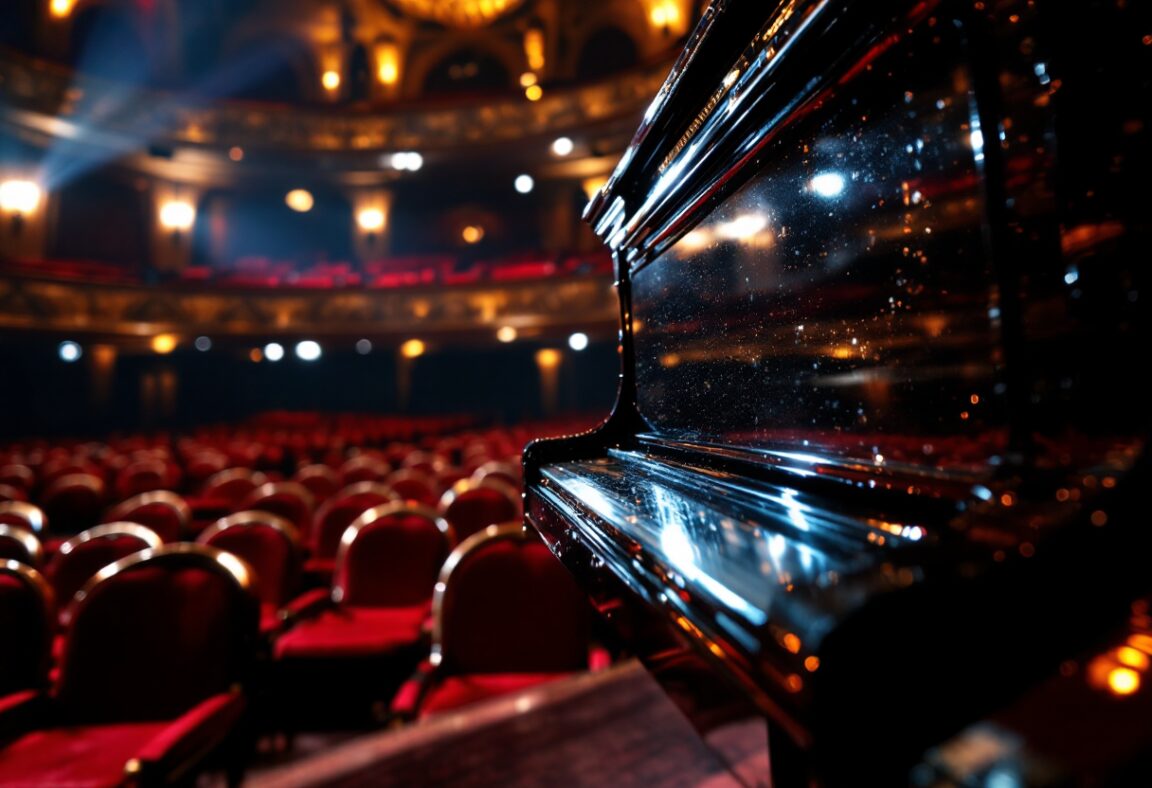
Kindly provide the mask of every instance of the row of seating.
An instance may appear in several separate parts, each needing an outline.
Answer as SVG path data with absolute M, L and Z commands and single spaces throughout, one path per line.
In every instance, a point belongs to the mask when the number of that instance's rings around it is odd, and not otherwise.
M 71 600 L 57 648 L 58 667 L 46 682 L 41 671 L 53 630 L 49 584 L 35 570 L 10 560 L 0 565 L 0 619 L 19 647 L 0 651 L 0 674 L 6 681 L 0 701 L 0 783 L 114 784 L 123 776 L 163 781 L 186 774 L 214 754 L 228 756 L 233 771 L 240 769 L 252 720 L 267 719 L 298 705 L 297 685 L 281 683 L 261 716 L 252 666 L 260 664 L 256 608 L 258 568 L 236 556 L 255 547 L 258 562 L 268 542 L 247 539 L 261 529 L 283 534 L 282 525 L 254 513 L 204 532 L 204 545 L 167 545 L 134 552 L 98 572 Z M 293 604 L 269 652 L 282 678 L 317 660 L 354 659 L 364 669 L 354 672 L 361 695 L 394 688 L 395 680 L 370 685 L 372 676 L 407 675 L 425 648 L 426 617 L 433 616 L 431 648 L 420 668 L 391 702 L 395 719 L 421 718 L 588 668 L 598 652 L 589 648 L 587 608 L 580 591 L 539 540 L 514 523 L 490 527 L 464 541 L 450 556 L 451 529 L 443 520 L 397 503 L 366 511 L 345 533 L 330 594 L 311 594 Z M 231 547 L 235 554 L 210 546 L 214 542 Z

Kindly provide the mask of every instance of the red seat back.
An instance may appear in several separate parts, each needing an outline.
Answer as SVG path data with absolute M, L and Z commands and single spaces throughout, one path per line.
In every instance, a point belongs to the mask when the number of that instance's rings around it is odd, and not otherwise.
M 244 468 L 230 468 L 218 472 L 209 477 L 205 482 L 202 491 L 202 496 L 206 498 L 219 498 L 238 504 L 260 486 L 266 482 L 266 477 L 261 473 Z
M 0 697 L 17 691 L 41 687 L 45 681 L 54 623 L 52 617 L 52 593 L 45 579 L 32 568 L 14 561 L 0 560 L 0 631 L 3 635 L 3 645 L 0 649 Z
M 431 599 L 438 574 L 451 549 L 453 540 L 450 526 L 431 509 L 392 502 L 363 513 L 345 532 L 337 554 L 333 588 L 333 599 L 345 605 L 372 607 L 403 607 L 414 606 Z
M 506 522 L 519 517 L 519 508 L 514 490 L 496 480 L 487 480 L 478 484 L 467 482 L 459 482 L 441 498 L 439 510 L 452 525 L 458 537 L 462 540 L 490 525 Z
M 103 481 L 97 476 L 87 473 L 70 473 L 58 477 L 47 488 L 41 496 L 41 502 L 45 513 L 55 532 L 76 533 L 97 524 L 104 506 L 105 490 Z
M 266 605 L 281 606 L 289 600 L 296 590 L 300 567 L 299 540 L 296 530 L 289 522 L 268 512 L 248 510 L 224 517 L 200 534 L 196 542 L 226 551 L 243 559 L 253 571 L 254 590 L 259 600 Z
M 410 469 L 402 469 L 389 475 L 385 481 L 402 499 L 414 501 L 420 504 L 430 506 L 435 505 L 438 495 L 434 480 L 422 472 Z
M 326 501 L 339 491 L 342 486 L 340 476 L 328 466 L 320 464 L 306 466 L 298 470 L 292 479 L 304 487 L 313 495 L 317 502 Z
M 440 668 L 448 674 L 501 673 L 547 673 L 587 669 L 589 648 L 589 603 L 566 569 L 534 535 L 526 535 L 518 522 L 489 528 L 461 544 L 442 573 L 434 608 L 435 619 L 434 652 L 440 653 Z
M 17 525 L 0 524 L 0 560 L 13 560 L 31 567 L 38 567 L 43 557 L 43 550 L 40 541 L 32 531 Z
M 68 611 L 69 620 L 55 695 L 65 719 L 73 725 L 115 722 L 172 719 L 213 694 L 226 692 L 245 675 L 257 634 L 257 612 L 254 598 L 250 594 L 251 572 L 235 557 L 201 545 L 176 544 L 134 554 L 101 571 L 75 598 Z
M 306 488 L 295 482 L 268 482 L 250 493 L 241 505 L 242 510 L 256 510 L 269 512 L 290 522 L 298 531 L 306 533 L 310 525 L 314 506 L 314 498 Z
M 126 521 L 146 526 L 153 531 L 166 543 L 179 541 L 191 525 L 192 514 L 190 506 L 182 497 L 174 493 L 162 490 L 143 493 L 128 499 L 110 509 L 104 517 L 104 523 Z
M 62 608 L 66 606 L 77 592 L 98 572 L 105 567 L 141 550 L 159 547 L 162 543 L 160 536 L 145 526 L 132 522 L 113 522 L 92 528 L 63 543 L 47 568 L 47 574 Z
M 43 510 L 33 504 L 22 501 L 6 501 L 0 503 L 0 525 L 11 525 L 20 527 L 38 534 L 43 534 L 47 523 Z
M 398 496 L 387 486 L 377 482 L 360 482 L 346 487 L 318 509 L 313 519 L 311 538 L 313 553 L 318 558 L 331 558 L 335 556 L 344 532 L 360 515 L 369 509 L 398 500 Z

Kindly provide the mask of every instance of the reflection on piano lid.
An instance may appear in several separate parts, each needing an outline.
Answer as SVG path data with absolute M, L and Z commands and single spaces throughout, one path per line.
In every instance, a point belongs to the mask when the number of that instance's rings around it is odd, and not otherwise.
M 1147 353 L 1149 313 L 1143 294 L 1150 222 L 1131 199 L 1149 180 L 1149 83 L 1129 76 L 1149 73 L 1152 48 L 1138 44 L 1132 4 L 1087 3 L 1068 11 L 1029 3 L 788 0 L 774 4 L 712 2 L 615 172 L 586 214 L 615 255 L 621 308 L 621 382 L 617 406 L 601 428 L 585 435 L 534 443 L 525 452 L 527 516 L 617 631 L 701 728 L 746 712 L 766 716 L 773 727 L 773 776 L 783 783 L 903 783 L 922 754 L 1105 643 L 1152 581 L 1145 564 L 1152 535 L 1143 522 L 1148 415 L 1144 390 L 1124 372 Z M 1074 781 L 1095 779 L 1126 765 L 1095 762 L 1091 769 L 1062 771 Z

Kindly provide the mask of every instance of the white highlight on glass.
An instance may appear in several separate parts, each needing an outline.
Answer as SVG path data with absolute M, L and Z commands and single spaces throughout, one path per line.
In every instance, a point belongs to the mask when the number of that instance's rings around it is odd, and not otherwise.
M 846 185 L 846 180 L 842 174 L 835 172 L 826 172 L 817 174 L 811 179 L 810 184 L 812 191 L 819 196 L 826 199 L 832 199 L 838 197 L 844 192 Z

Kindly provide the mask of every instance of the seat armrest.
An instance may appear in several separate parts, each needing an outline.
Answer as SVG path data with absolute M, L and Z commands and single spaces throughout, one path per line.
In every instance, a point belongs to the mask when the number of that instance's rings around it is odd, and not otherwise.
M 278 631 L 287 630 L 302 620 L 313 617 L 335 605 L 331 598 L 331 592 L 326 587 L 309 591 L 296 598 L 282 608 L 279 614 L 282 624 Z
M 388 724 L 414 721 L 418 715 L 420 705 L 435 677 L 437 670 L 429 660 L 423 660 L 415 671 L 401 686 L 392 700 L 389 711 Z
M 34 690 L 27 690 L 0 697 L 0 746 L 23 733 L 43 727 L 50 701 L 44 693 Z
M 180 777 L 223 742 L 239 723 L 246 705 L 243 694 L 236 691 L 211 696 L 169 724 L 138 751 L 135 758 L 126 765 L 126 775 L 146 784 L 166 783 Z

